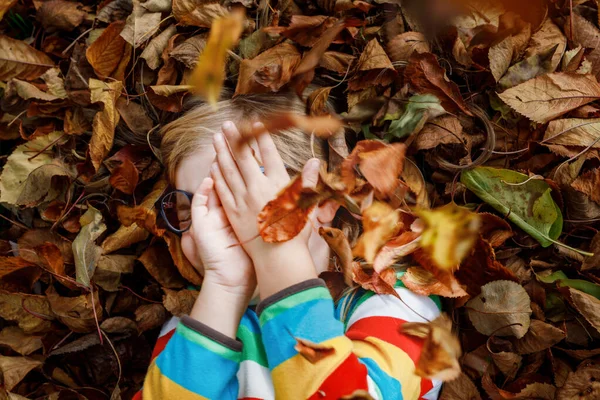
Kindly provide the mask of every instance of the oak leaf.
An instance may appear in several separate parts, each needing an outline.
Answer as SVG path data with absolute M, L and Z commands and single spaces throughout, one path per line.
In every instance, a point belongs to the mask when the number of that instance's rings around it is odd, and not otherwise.
M 44 53 L 33 48 L 22 41 L 17 40 L 0 34 L 0 81 L 7 81 L 13 78 L 28 80 L 33 80 L 37 78 L 50 68 L 54 67 L 53 61 Z
M 498 94 L 501 99 L 515 111 L 538 123 L 546 123 L 574 109 L 600 98 L 600 86 L 594 76 L 574 73 L 551 73 L 534 78 Z

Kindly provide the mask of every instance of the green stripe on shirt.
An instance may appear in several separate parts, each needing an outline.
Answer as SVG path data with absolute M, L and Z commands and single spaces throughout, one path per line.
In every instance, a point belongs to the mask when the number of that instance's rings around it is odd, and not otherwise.
M 262 326 L 268 321 L 274 318 L 278 315 L 305 302 L 323 299 L 327 299 L 332 300 L 331 296 L 327 288 L 323 287 L 314 287 L 301 292 L 295 293 L 286 298 L 280 300 L 276 303 L 267 307 L 260 315 L 260 322 Z
M 179 334 L 188 341 L 195 343 L 216 354 L 231 361 L 238 363 L 241 361 L 241 353 L 234 351 L 191 329 L 181 323 L 179 323 L 176 329 L 178 334 Z
M 267 357 L 265 351 L 262 341 L 262 335 L 255 333 L 249 328 L 243 325 L 239 325 L 237 333 L 237 336 L 243 344 L 243 359 L 253 361 L 264 367 L 268 367 Z

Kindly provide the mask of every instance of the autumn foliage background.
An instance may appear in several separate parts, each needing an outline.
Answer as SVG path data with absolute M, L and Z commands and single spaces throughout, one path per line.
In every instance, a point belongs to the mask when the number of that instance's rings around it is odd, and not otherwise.
M 159 328 L 170 316 L 188 313 L 202 278 L 182 254 L 178 237 L 164 230 L 155 206 L 167 186 L 158 149 L 160 127 L 179 116 L 192 91 L 212 100 L 222 84 L 236 95 L 290 91 L 303 97 L 309 118 L 278 115 L 265 122 L 274 130 L 295 125 L 330 142 L 328 169 L 313 188 L 303 188 L 297 180 L 261 214 L 261 236 L 272 241 L 289 239 L 318 200 L 339 201 L 363 226 L 362 236 L 348 239 L 336 228 L 321 231 L 336 256 L 331 270 L 323 276 L 336 294 L 349 284 L 392 295 L 398 270 L 404 285 L 418 294 L 442 296 L 447 317 L 403 329 L 426 343 L 415 373 L 445 380 L 443 399 L 600 399 L 600 316 L 600 85 L 600 36 L 598 3 L 593 0 L 424 0 L 220 0 L 106 0 L 101 2 L 56 0 L 0 0 L 0 343 L 1 399 L 129 399 L 141 386 Z M 241 15 L 238 35 L 213 23 Z

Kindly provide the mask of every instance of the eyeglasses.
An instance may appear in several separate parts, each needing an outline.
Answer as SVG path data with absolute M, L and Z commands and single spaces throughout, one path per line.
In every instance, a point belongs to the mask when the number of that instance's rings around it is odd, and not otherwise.
M 192 220 L 191 215 L 191 204 L 193 196 L 193 193 L 181 190 L 172 190 L 164 195 L 160 203 L 161 216 L 166 223 L 168 228 L 175 233 L 182 234 L 190 229 Z

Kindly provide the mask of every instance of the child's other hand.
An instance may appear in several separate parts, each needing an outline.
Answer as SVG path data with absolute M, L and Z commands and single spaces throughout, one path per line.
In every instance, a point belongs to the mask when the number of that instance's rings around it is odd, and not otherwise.
M 269 134 L 260 135 L 257 139 L 259 149 L 264 168 L 264 175 L 249 145 L 241 142 L 241 136 L 234 124 L 227 121 L 223 126 L 224 137 L 221 133 L 214 134 L 214 145 L 217 155 L 218 164 L 211 169 L 217 192 L 230 222 L 237 236 L 254 263 L 259 278 L 260 292 L 262 298 L 276 292 L 280 282 L 285 288 L 285 275 L 276 273 L 271 275 L 275 282 L 267 288 L 264 287 L 265 275 L 258 272 L 266 268 L 273 272 L 281 270 L 281 265 L 293 270 L 296 263 L 308 268 L 293 280 L 302 280 L 317 277 L 307 246 L 307 235 L 302 234 L 287 242 L 281 243 L 265 243 L 259 235 L 257 216 L 268 202 L 290 181 L 283 162 Z
M 191 207 L 192 224 L 189 233 L 193 238 L 199 255 L 204 267 L 204 279 L 203 286 L 208 284 L 215 285 L 228 292 L 249 300 L 256 287 L 256 278 L 252 262 L 248 255 L 239 244 L 239 240 L 236 236 L 214 189 L 214 181 L 210 178 L 205 178 L 193 196 Z

